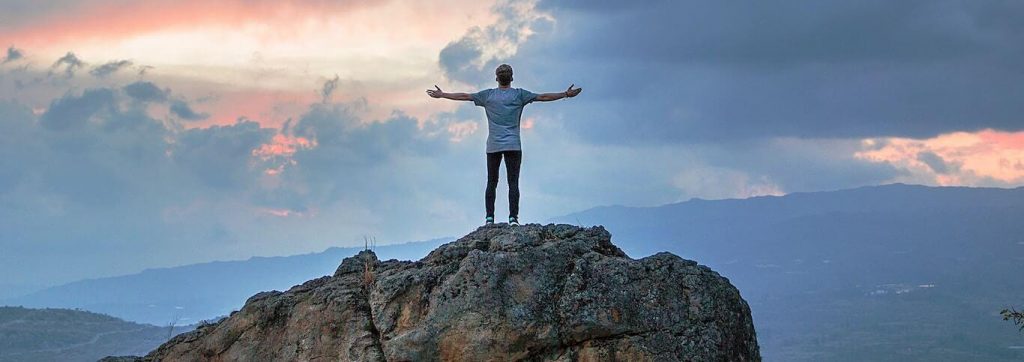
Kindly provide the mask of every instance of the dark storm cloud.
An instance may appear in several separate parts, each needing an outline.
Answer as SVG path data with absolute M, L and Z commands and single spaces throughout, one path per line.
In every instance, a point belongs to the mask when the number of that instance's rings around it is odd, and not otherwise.
M 40 117 L 35 135 L 18 143 L 40 142 L 45 152 L 25 160 L 26 172 L 43 171 L 42 183 L 70 199 L 101 203 L 114 203 L 121 199 L 120 195 L 152 187 L 181 187 L 183 191 L 202 194 L 195 189 L 222 189 L 226 187 L 245 188 L 244 175 L 258 174 L 249 162 L 252 150 L 269 139 L 273 130 L 259 127 L 255 122 L 240 122 L 234 125 L 173 131 L 165 123 L 151 117 L 142 107 L 122 107 L 123 94 L 114 88 L 96 88 L 76 93 L 70 92 L 52 103 Z M 170 184 L 161 184 L 161 180 L 179 180 Z
M 732 3 L 660 2 L 647 6 L 616 4 L 616 12 L 602 11 L 588 2 L 586 7 L 560 8 L 566 3 L 544 3 L 554 11 L 569 11 L 566 15 L 589 16 L 598 15 L 616 26 L 630 23 L 631 27 L 615 28 L 597 35 L 611 35 L 612 30 L 619 34 L 611 37 L 598 37 L 600 42 L 585 41 L 569 43 L 567 51 L 583 51 L 577 55 L 678 63 L 702 63 L 760 68 L 808 63 L 855 63 L 871 60 L 890 62 L 950 59 L 968 56 L 997 44 L 986 44 L 989 39 L 965 21 L 988 16 L 968 2 L 914 0 L 898 2 L 870 0 L 855 2 L 831 1 L 804 1 L 780 3 Z M 588 35 L 582 30 L 593 30 L 596 26 L 572 22 L 569 27 L 580 26 L 585 28 L 564 29 L 578 35 Z M 1009 11 L 1020 11 L 1020 5 L 997 5 Z
M 52 76 L 56 74 L 56 72 L 62 72 L 66 78 L 71 78 L 77 70 L 84 67 L 85 63 L 78 58 L 74 53 L 68 52 L 67 54 L 57 60 L 50 68 L 48 75 Z
M 166 143 L 163 137 L 169 133 L 160 122 L 137 110 L 119 108 L 109 90 L 93 90 L 84 92 L 81 98 L 65 98 L 64 104 L 54 104 L 42 120 L 65 127 L 47 127 L 47 123 L 43 122 L 45 130 L 39 134 L 48 152 L 34 157 L 47 156 L 38 169 L 29 170 L 30 173 L 39 172 L 40 184 L 44 191 L 60 195 L 77 208 L 106 210 L 133 203 L 132 198 L 147 191 L 150 187 L 147 183 L 159 174 L 159 167 L 163 162 Z M 90 112 L 88 116 L 70 114 L 75 108 Z M 55 110 L 60 106 L 66 106 L 62 113 Z
M 830 138 L 889 136 L 926 137 L 949 131 L 987 129 L 1024 130 L 1020 117 L 1024 110 L 1024 43 L 1018 40 L 1024 25 L 1024 2 L 916 1 L 824 1 L 779 3 L 667 2 L 542 3 L 540 7 L 556 19 L 555 26 L 530 38 L 508 62 L 517 68 L 515 85 L 537 91 L 561 90 L 572 81 L 586 89 L 581 97 L 567 102 L 560 111 L 569 126 L 590 141 L 602 143 L 687 143 L 775 137 Z M 491 85 L 490 68 L 478 68 L 480 39 L 471 32 L 441 52 L 441 65 L 447 72 L 481 85 Z M 478 74 L 465 76 L 466 68 Z
M 275 132 L 271 129 L 262 128 L 254 121 L 240 119 L 237 123 L 227 126 L 214 126 L 207 128 L 189 129 L 178 135 L 172 153 L 174 161 L 183 166 L 206 185 L 220 189 L 241 189 L 249 187 L 257 179 L 261 170 L 252 168 L 249 161 L 253 150 L 269 140 Z
M 335 77 L 326 81 L 321 89 L 320 94 L 322 98 L 322 103 L 328 103 L 330 100 L 333 93 L 337 88 L 340 78 L 337 74 Z
M 353 197 L 352 190 L 358 190 L 369 197 L 387 192 L 385 185 L 405 183 L 401 170 L 392 170 L 394 177 L 381 177 L 370 174 L 376 169 L 383 167 L 399 157 L 416 157 L 431 158 L 441 156 L 447 147 L 446 134 L 440 124 L 426 124 L 427 129 L 420 129 L 417 120 L 398 112 L 385 120 L 369 122 L 362 121 L 352 113 L 348 106 L 335 104 L 319 104 L 311 107 L 292 127 L 292 135 L 316 142 L 316 147 L 298 150 L 294 155 L 294 159 L 300 166 L 285 176 L 301 189 L 307 189 L 312 191 L 301 199 L 291 201 L 312 204 L 331 203 L 343 197 Z
M 171 113 L 184 120 L 189 121 L 194 121 L 203 120 L 209 117 L 209 113 L 201 113 L 194 111 L 188 103 L 184 101 L 180 100 L 175 100 L 171 102 L 170 109 Z
M 19 49 L 15 48 L 14 46 L 10 46 L 7 50 L 6 55 L 0 63 L 4 64 L 10 62 L 15 61 L 24 57 L 24 53 Z
M 94 76 L 101 78 L 105 77 L 120 70 L 133 64 L 131 61 L 125 60 L 116 60 L 95 67 L 91 69 L 89 73 Z
M 419 130 L 417 120 L 399 112 L 393 114 L 385 120 L 364 123 L 349 110 L 346 105 L 333 105 L 313 106 L 293 127 L 293 133 L 298 136 L 316 140 L 319 146 L 317 152 L 329 152 L 331 157 L 337 157 L 347 162 L 357 162 L 374 163 L 382 161 L 391 155 L 399 153 L 415 153 L 429 156 L 436 147 L 445 145 L 444 139 L 439 137 L 422 137 L 430 130 Z
M 85 91 L 80 95 L 72 93 L 67 93 L 61 98 L 52 102 L 39 121 L 41 125 L 52 130 L 62 130 L 72 128 L 78 128 L 84 126 L 90 118 L 99 113 L 110 110 L 114 105 L 114 91 L 102 87 L 102 89 L 90 89 Z
M 5 101 L 0 102 L 0 184 L 0 229 L 11 231 L 0 242 L 0 249 L 14 250 L 13 259 L 4 256 L 0 268 L 11 280 L 30 279 L 45 283 L 52 280 L 80 279 L 94 273 L 125 272 L 145 265 L 134 265 L 128 270 L 115 270 L 113 259 L 117 255 L 153 255 L 167 253 L 169 258 L 180 259 L 174 250 L 190 243 L 219 243 L 231 237 L 213 238 L 209 232 L 223 227 L 226 211 L 210 206 L 199 209 L 188 209 L 192 203 L 226 199 L 246 206 L 247 194 L 256 189 L 261 164 L 252 158 L 252 150 L 268 140 L 275 131 L 244 121 L 228 126 L 183 130 L 179 127 L 154 118 L 128 99 L 157 99 L 159 87 L 146 83 L 137 83 L 125 88 L 95 88 L 77 92 L 72 91 L 51 102 L 44 113 L 37 118 L 28 107 Z M 148 90 L 130 95 L 132 89 Z
M 139 81 L 127 85 L 122 88 L 126 95 L 138 101 L 145 102 L 163 102 L 167 100 L 167 92 L 161 89 L 151 82 L 143 81 Z
M 485 51 L 500 48 L 514 47 L 525 40 L 523 29 L 529 29 L 533 31 L 544 31 L 550 28 L 550 20 L 542 16 L 538 16 L 532 12 L 523 12 L 520 7 L 516 7 L 513 1 L 496 5 L 492 10 L 501 20 L 497 23 L 486 27 L 472 27 L 460 39 L 450 42 L 440 51 L 439 58 L 441 67 L 447 78 L 473 84 L 479 84 L 483 80 L 494 79 L 494 70 L 501 61 L 501 52 Z M 486 78 L 487 73 L 492 76 Z
M 459 40 L 448 44 L 439 54 L 440 65 L 448 78 L 464 81 L 468 80 L 472 83 L 478 83 L 483 73 L 474 64 L 482 55 L 482 53 L 480 41 L 472 37 L 466 36 Z
M 317 102 L 286 131 L 260 127 L 258 123 L 243 118 L 230 125 L 188 129 L 175 117 L 160 120 L 147 113 L 156 106 L 172 107 L 171 91 L 149 82 L 135 82 L 122 87 L 91 88 L 67 93 L 51 102 L 41 115 L 14 101 L 0 100 L 0 196 L 0 230 L 8 231 L 0 241 L 0 249 L 12 252 L 0 254 L 0 272 L 12 280 L 31 280 L 42 283 L 89 277 L 99 273 L 124 273 L 161 263 L 198 262 L 192 250 L 240 256 L 237 243 L 277 242 L 274 237 L 258 235 L 269 230 L 264 209 L 390 215 L 401 221 L 429 209 L 432 201 L 451 195 L 461 196 L 462 183 L 451 180 L 466 175 L 438 173 L 448 165 L 469 163 L 449 154 L 445 121 L 423 122 L 398 112 L 383 120 L 370 122 L 359 118 L 347 105 Z M 265 159 L 255 151 L 276 141 L 275 136 L 308 138 L 312 144 L 277 158 Z M 264 172 L 281 166 L 284 173 L 271 178 Z M 285 243 L 275 249 L 285 253 L 293 252 Z

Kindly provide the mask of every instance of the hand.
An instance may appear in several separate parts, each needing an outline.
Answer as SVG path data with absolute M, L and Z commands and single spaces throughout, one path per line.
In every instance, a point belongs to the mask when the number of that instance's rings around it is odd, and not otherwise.
M 426 90 L 426 92 L 430 97 L 434 98 L 438 98 L 442 97 L 444 93 L 439 87 L 435 85 L 436 90 Z
M 574 84 L 571 84 L 565 93 L 566 97 L 574 97 L 579 94 L 582 90 L 582 88 L 578 88 L 574 89 L 573 90 Z

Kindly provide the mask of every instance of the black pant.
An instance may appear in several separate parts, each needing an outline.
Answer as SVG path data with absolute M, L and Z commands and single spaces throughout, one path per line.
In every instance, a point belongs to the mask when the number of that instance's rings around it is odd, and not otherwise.
M 485 193 L 486 212 L 488 217 L 494 217 L 496 192 L 499 176 L 499 170 L 500 162 L 504 156 L 505 162 L 507 174 L 507 180 L 509 188 L 509 215 L 518 219 L 520 194 L 518 182 L 522 156 L 522 151 L 499 151 L 501 152 L 487 153 L 487 185 Z

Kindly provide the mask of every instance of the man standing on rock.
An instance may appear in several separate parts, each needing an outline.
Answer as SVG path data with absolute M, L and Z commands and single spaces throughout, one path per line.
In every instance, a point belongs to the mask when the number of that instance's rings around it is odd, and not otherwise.
M 509 192 L 509 225 L 519 225 L 519 194 L 518 181 L 522 155 L 520 137 L 520 120 L 524 106 L 534 101 L 550 101 L 574 97 L 581 92 L 582 88 L 573 89 L 574 83 L 565 92 L 537 94 L 520 88 L 511 88 L 513 71 L 510 65 L 502 64 L 496 70 L 497 88 L 483 90 L 476 93 L 445 93 L 435 85 L 436 90 L 426 90 L 429 97 L 466 101 L 473 101 L 475 105 L 485 107 L 488 123 L 488 135 L 486 147 L 487 161 L 487 185 L 485 193 L 486 219 L 484 225 L 492 225 L 494 221 L 494 207 L 501 160 L 505 159 Z

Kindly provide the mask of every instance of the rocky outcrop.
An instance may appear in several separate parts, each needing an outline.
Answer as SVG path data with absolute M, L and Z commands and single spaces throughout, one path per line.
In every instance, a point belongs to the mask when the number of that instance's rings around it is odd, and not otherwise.
M 635 261 L 610 242 L 610 235 L 603 227 L 581 228 L 569 225 L 526 225 L 514 227 L 503 225 L 481 228 L 456 241 L 441 246 L 419 261 L 378 260 L 371 250 L 345 259 L 333 275 L 309 281 L 284 292 L 263 292 L 250 297 L 242 309 L 223 320 L 176 337 L 140 360 L 179 361 L 278 361 L 307 361 L 554 360 L 560 361 L 649 360 L 744 361 L 760 359 L 749 307 L 729 281 L 709 268 L 664 252 Z

